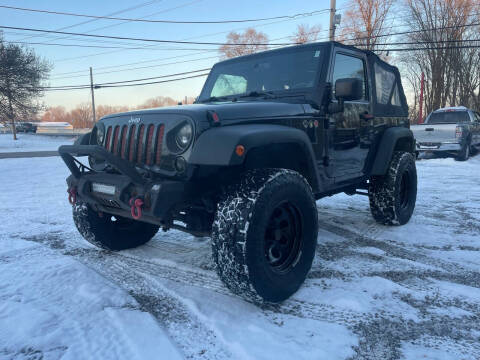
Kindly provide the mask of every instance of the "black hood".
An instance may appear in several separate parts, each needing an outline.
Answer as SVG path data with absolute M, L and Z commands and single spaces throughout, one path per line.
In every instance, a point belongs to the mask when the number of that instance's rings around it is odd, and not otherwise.
M 275 101 L 239 101 L 235 102 L 224 102 L 201 104 L 186 105 L 139 110 L 123 113 L 119 113 L 106 116 L 102 119 L 111 119 L 117 117 L 140 117 L 144 115 L 151 117 L 156 114 L 161 115 L 184 115 L 200 121 L 205 120 L 207 115 L 207 111 L 215 111 L 218 115 L 221 121 L 247 119 L 297 116 L 305 114 L 304 108 L 301 104 Z

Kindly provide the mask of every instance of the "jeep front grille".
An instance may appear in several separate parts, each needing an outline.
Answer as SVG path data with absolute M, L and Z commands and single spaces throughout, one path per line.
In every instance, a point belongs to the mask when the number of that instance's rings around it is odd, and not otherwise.
M 109 126 L 107 129 L 104 147 L 113 154 L 131 162 L 148 165 L 159 165 L 161 160 L 164 131 L 164 124 L 152 124 L 146 125 L 143 124 L 139 125 L 119 125 Z

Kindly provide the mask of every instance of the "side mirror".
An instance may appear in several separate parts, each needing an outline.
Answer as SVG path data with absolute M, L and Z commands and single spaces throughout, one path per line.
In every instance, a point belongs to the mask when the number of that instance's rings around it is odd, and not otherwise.
M 363 82 L 356 78 L 343 78 L 336 80 L 335 85 L 335 97 L 338 101 L 338 103 L 333 103 L 329 104 L 328 109 L 329 113 L 338 113 L 344 111 L 344 101 L 352 101 L 361 99 L 363 95 Z
M 338 79 L 335 83 L 335 97 L 339 100 L 348 101 L 352 101 L 361 99 L 363 95 L 363 87 L 362 81 L 356 78 L 344 78 Z

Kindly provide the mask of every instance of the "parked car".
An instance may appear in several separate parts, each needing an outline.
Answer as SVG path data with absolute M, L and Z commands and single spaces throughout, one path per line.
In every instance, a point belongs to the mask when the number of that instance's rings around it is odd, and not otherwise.
M 20 123 L 16 123 L 16 130 L 17 132 L 30 133 L 34 133 L 37 131 L 37 127 L 35 124 L 28 122 L 18 122 Z
M 36 134 L 53 135 L 72 135 L 74 131 L 73 127 L 70 123 L 66 122 L 39 122 L 37 126 Z
M 410 126 L 413 132 L 416 140 L 416 148 L 419 153 L 440 153 L 453 155 L 457 160 L 464 161 L 468 159 L 472 151 L 476 147 L 480 147 L 480 113 L 462 106 L 457 107 L 450 107 L 439 109 L 429 114 L 424 124 Z
M 303 283 L 311 267 L 317 242 L 319 216 L 315 200 L 341 192 L 369 196 L 371 214 L 377 222 L 387 225 L 402 225 L 409 221 L 415 206 L 417 190 L 414 137 L 409 128 L 408 109 L 398 69 L 388 64 L 371 52 L 333 42 L 324 42 L 273 50 L 223 61 L 213 66 L 196 104 L 136 111 L 105 116 L 95 126 L 91 133 L 84 135 L 73 145 L 60 146 L 59 152 L 72 174 L 67 179 L 69 199 L 73 206 L 73 218 L 78 230 L 86 240 L 99 247 L 114 250 L 131 248 L 147 243 L 159 230 L 178 229 L 197 236 L 211 236 L 213 257 L 219 277 L 231 291 L 253 302 L 279 302 L 291 296 Z M 82 166 L 76 157 L 89 156 L 89 166 Z

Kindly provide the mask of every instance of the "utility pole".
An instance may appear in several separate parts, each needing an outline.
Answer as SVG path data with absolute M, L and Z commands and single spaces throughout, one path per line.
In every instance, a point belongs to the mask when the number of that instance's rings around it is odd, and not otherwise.
M 92 101 L 92 105 L 93 121 L 94 125 L 96 122 L 96 113 L 95 106 L 94 93 L 93 76 L 92 71 L 92 67 L 90 67 L 90 77 L 91 85 L 90 83 Z
M 335 20 L 336 4 L 336 0 L 330 0 L 330 20 L 329 37 L 330 41 L 334 41 L 335 39 Z
M 423 122 L 423 106 L 424 88 L 424 72 L 422 72 L 421 75 L 420 93 L 419 106 L 419 113 L 418 124 L 422 124 Z

